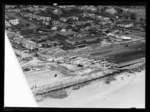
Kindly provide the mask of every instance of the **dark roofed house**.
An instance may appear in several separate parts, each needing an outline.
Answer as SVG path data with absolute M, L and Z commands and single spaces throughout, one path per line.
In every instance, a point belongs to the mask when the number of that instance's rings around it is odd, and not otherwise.
M 100 39 L 100 35 L 95 35 L 97 36 L 89 36 L 79 37 L 75 37 L 72 39 L 67 39 L 66 42 L 68 42 L 68 43 L 73 45 L 86 44 L 90 42 L 90 43 L 93 42 L 98 42 L 102 39 Z
M 65 35 L 60 34 L 62 33 L 57 33 L 53 38 L 53 39 L 59 41 L 62 45 L 63 43 L 63 46 L 65 49 L 78 47 L 85 46 L 88 44 L 97 43 L 101 41 L 103 36 L 102 34 L 100 35 L 89 36 L 88 34 L 88 36 L 84 36 L 80 37 L 77 36 L 70 38 L 68 34 L 67 36 Z

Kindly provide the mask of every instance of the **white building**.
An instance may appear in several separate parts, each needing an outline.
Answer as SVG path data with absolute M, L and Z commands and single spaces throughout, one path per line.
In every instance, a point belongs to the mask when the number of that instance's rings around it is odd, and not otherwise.
M 55 25 L 57 25 L 61 22 L 57 21 L 53 21 L 51 22 Z
M 66 32 L 66 29 L 62 29 L 61 32 Z
M 116 26 L 125 27 L 126 28 L 133 27 L 133 24 L 131 23 L 129 24 L 119 24 Z
M 5 19 L 5 25 L 6 27 L 10 27 L 12 25 L 7 21 Z
M 125 40 L 131 40 L 132 38 L 133 37 L 124 36 L 119 37 Z
M 19 19 L 15 19 L 13 20 L 9 20 L 10 23 L 14 25 L 20 24 L 19 23 Z
M 52 27 L 51 30 L 57 30 L 57 27 Z
M 22 45 L 26 48 L 32 50 L 36 48 L 36 43 L 35 43 L 32 41 L 26 40 L 22 40 Z
M 105 11 L 111 14 L 117 13 L 115 12 L 117 11 L 113 8 L 110 8 Z
M 61 17 L 60 20 L 64 22 L 68 21 L 67 20 L 67 18 Z

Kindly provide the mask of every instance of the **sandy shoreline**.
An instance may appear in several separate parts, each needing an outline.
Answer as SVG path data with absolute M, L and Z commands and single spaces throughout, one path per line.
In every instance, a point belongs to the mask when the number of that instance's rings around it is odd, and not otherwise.
M 109 84 L 107 84 L 103 81 L 96 82 L 84 87 L 80 89 L 75 91 L 71 91 L 68 97 L 64 99 L 58 99 L 48 98 L 40 102 L 38 102 L 38 106 L 43 107 L 76 107 L 95 108 L 93 107 L 100 108 L 124 108 L 128 108 L 132 107 L 139 108 L 144 108 L 145 106 L 145 69 L 144 71 L 136 73 L 136 75 L 134 74 L 126 74 L 124 73 L 120 75 L 116 76 L 116 78 L 117 80 L 112 82 Z M 123 79 L 121 78 L 122 76 L 123 78 Z

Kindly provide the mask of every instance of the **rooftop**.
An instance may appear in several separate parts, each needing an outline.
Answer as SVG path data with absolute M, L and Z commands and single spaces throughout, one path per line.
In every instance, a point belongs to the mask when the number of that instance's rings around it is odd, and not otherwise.
M 76 34 L 77 32 L 70 30 L 63 32 L 59 32 L 58 34 L 66 36 Z
M 72 39 L 68 39 L 68 40 L 76 42 L 77 41 L 81 41 L 89 39 L 96 39 L 101 37 L 101 35 L 97 35 L 91 36 L 87 35 L 89 36 L 79 37 L 75 37 Z

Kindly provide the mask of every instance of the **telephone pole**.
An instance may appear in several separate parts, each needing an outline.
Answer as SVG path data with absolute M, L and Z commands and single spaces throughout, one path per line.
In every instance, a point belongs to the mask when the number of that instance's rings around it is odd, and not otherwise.
M 22 57 L 21 54 L 21 47 L 19 47 L 20 53 L 20 62 Z

